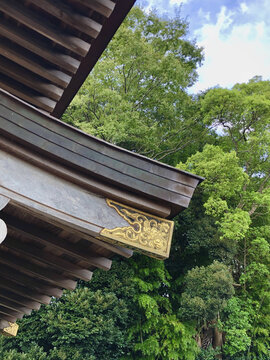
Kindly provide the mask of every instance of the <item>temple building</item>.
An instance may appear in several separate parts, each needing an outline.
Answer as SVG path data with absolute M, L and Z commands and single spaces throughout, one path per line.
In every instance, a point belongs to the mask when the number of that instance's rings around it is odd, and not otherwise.
M 128 258 L 135 250 L 160 259 L 166 259 L 169 255 L 173 229 L 172 218 L 187 207 L 196 187 L 203 179 L 199 177 L 118 147 L 89 135 L 62 122 L 60 118 L 133 5 L 134 0 L 26 0 L 0 0 L 0 7 L 0 242 L 0 328 L 4 334 L 16 335 L 16 321 L 33 310 L 38 310 L 41 304 L 49 304 L 52 297 L 61 297 L 64 289 L 74 290 L 78 279 L 89 281 L 95 268 L 109 270 L 115 254 Z

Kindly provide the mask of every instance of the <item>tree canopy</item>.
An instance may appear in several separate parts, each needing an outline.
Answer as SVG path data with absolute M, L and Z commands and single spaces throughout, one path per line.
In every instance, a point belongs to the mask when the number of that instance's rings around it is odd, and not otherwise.
M 175 218 L 175 231 L 170 258 L 164 262 L 137 254 L 129 260 L 114 259 L 112 270 L 108 272 L 96 271 L 90 283 L 81 282 L 77 290 L 63 297 L 20 321 L 19 335 L 12 339 L 1 338 L 1 357 L 6 360 L 67 360 L 150 359 L 209 360 L 219 358 L 226 360 L 267 360 L 270 356 L 270 104 L 270 81 L 264 81 L 258 76 L 243 84 L 237 84 L 231 89 L 214 88 L 197 95 L 189 95 L 188 88 L 197 80 L 196 70 L 203 60 L 202 49 L 187 37 L 188 24 L 180 18 L 165 20 L 152 13 L 148 14 L 135 7 L 118 31 L 99 62 L 63 116 L 63 120 L 91 134 L 131 150 L 205 177 L 204 181 L 197 190 L 188 209 Z

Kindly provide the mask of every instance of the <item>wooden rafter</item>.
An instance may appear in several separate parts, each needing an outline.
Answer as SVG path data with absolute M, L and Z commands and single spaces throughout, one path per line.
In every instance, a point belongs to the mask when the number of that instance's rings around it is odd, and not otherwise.
M 31 52 L 43 58 L 52 64 L 58 66 L 64 70 L 71 73 L 75 73 L 78 68 L 80 63 L 77 59 L 58 50 L 54 50 L 50 44 L 41 38 L 35 37 L 28 32 L 22 28 L 18 28 L 6 21 L 2 20 L 0 23 L 0 33 L 6 38 L 12 41 Z
M 58 256 L 53 255 L 52 253 L 41 249 L 35 246 L 32 242 L 31 245 L 22 242 L 11 238 L 7 238 L 5 244 L 8 248 L 19 252 L 28 258 L 36 260 L 48 265 L 53 268 L 57 269 L 75 278 L 84 280 L 89 281 L 92 276 L 92 272 L 77 265 L 71 262 L 65 260 Z
M 44 20 L 42 16 L 35 12 L 30 10 L 26 7 L 22 5 L 18 2 L 11 0 L 1 0 L 0 5 L 0 10 L 5 14 L 29 28 L 47 38 L 66 49 L 70 50 L 72 52 L 81 56 L 85 56 L 90 48 L 90 44 L 79 38 L 74 36 L 68 35 L 59 31 L 59 29 Z
M 86 7 L 99 13 L 108 18 L 111 14 L 115 6 L 115 3 L 109 0 L 76 0 L 76 2 Z
M 13 47 L 10 42 L 5 40 L 6 39 L 1 39 L 0 46 L 0 55 L 1 55 L 35 74 L 40 76 L 46 79 L 52 83 L 61 87 L 64 88 L 67 86 L 71 78 L 70 76 L 63 72 L 58 70 L 52 69 L 51 67 L 42 65 L 38 62 L 33 60 L 33 56 L 24 49 L 14 44 L 13 43 Z
M 0 71 L 7 76 L 11 77 L 22 84 L 30 88 L 32 88 L 41 94 L 56 101 L 60 99 L 64 90 L 48 82 L 44 81 L 40 78 L 37 78 L 29 71 L 4 58 L 0 58 Z
M 74 12 L 66 3 L 58 1 L 56 2 L 52 0 L 28 0 L 29 3 L 33 4 L 44 11 L 52 15 L 66 24 L 94 38 L 96 38 L 101 30 L 102 25 L 90 18 Z
M 64 291 L 60 288 L 47 283 L 36 278 L 23 273 L 15 269 L 14 268 L 12 263 L 10 266 L 0 264 L 1 277 L 12 281 L 18 284 L 31 289 L 34 289 L 42 294 L 49 295 L 47 296 L 61 297 Z
M 2 292 L 2 289 L 9 291 L 16 294 L 16 298 L 19 299 L 24 299 L 24 298 L 32 300 L 37 303 L 48 305 L 50 303 L 51 297 L 34 290 L 30 287 L 30 288 L 24 285 L 16 283 L 12 278 L 11 276 L 7 277 L 7 279 L 1 274 L 0 284 L 0 288 Z M 35 307 L 32 306 L 33 310 Z
M 18 305 L 17 303 L 10 300 L 8 300 L 0 296 L 0 306 L 6 307 L 7 308 L 18 312 L 21 313 L 29 315 L 31 314 L 32 310 L 31 308 L 23 307 L 18 307 Z
M 30 300 L 11 291 L 10 291 L 3 288 L 0 289 L 1 297 L 11 301 L 19 305 L 30 309 L 39 310 L 41 305 L 40 303 L 33 301 Z
M 60 117 L 84 80 L 89 73 L 133 4 L 135 0 L 71 0 L 67 2 L 63 0 L 30 0 L 26 1 L 16 0 L 0 0 L 0 34 L 1 38 L 0 51 L 0 70 L 1 76 L 0 87 L 27 102 L 49 113 Z

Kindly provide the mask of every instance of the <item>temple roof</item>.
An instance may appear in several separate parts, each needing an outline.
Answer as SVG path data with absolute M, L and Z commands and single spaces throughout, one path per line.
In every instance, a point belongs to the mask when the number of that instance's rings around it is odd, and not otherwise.
M 45 304 L 49 304 L 52 297 L 60 297 L 65 289 L 74 289 L 78 280 L 90 280 L 95 268 L 110 270 L 112 256 L 116 254 L 129 258 L 134 250 L 161 259 L 169 257 L 174 221 L 167 220 L 187 208 L 196 186 L 204 179 L 200 177 L 123 149 L 89 135 L 60 121 L 60 117 L 93 67 L 133 4 L 135 0 L 25 0 L 0 0 L 0 212 L 0 332 L 18 319 Z M 11 329 L 10 334 L 17 332 Z

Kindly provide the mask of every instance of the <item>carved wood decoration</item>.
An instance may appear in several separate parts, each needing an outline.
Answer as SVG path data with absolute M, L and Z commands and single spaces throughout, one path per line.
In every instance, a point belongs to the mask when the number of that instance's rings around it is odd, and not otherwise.
M 134 209 L 111 200 L 107 199 L 107 204 L 116 210 L 116 212 L 128 222 L 130 226 L 118 227 L 111 229 L 104 229 L 100 231 L 101 239 L 107 241 L 116 243 L 123 246 L 127 246 L 150 256 L 162 259 L 168 258 L 170 250 L 171 243 L 174 224 L 173 221 L 166 220 Z

